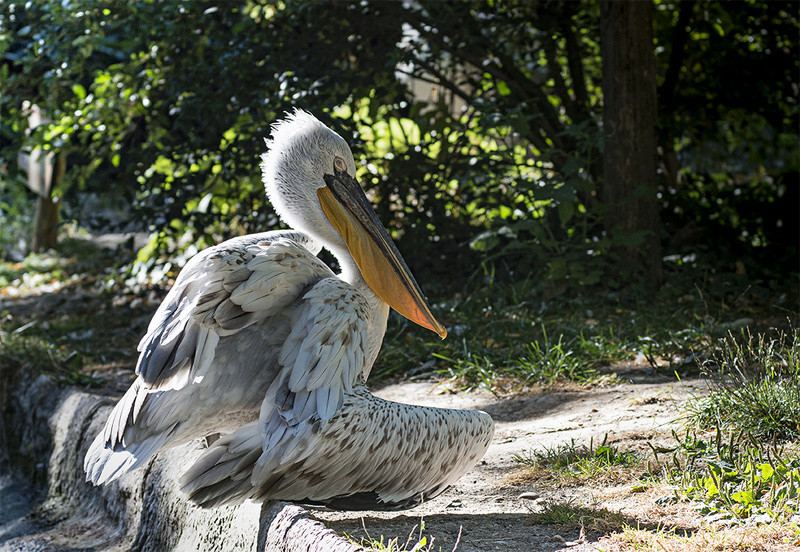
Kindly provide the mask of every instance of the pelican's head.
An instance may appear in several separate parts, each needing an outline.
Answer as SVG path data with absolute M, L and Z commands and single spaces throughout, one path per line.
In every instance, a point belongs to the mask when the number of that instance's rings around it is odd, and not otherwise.
M 274 126 L 268 152 L 262 158 L 263 178 L 269 199 L 277 213 L 286 224 L 315 238 L 335 255 L 345 269 L 354 264 L 366 283 L 376 295 L 406 318 L 445 337 L 447 331 L 434 317 L 407 265 L 378 219 L 355 177 L 355 161 L 345 140 L 307 112 L 297 110 Z

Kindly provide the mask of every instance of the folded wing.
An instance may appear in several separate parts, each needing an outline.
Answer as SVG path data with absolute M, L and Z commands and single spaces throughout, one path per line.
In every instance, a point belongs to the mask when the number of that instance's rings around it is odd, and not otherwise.
M 184 267 L 171 290 L 157 311 L 139 345 L 140 356 L 136 368 L 137 379 L 113 411 L 105 427 L 90 447 L 84 465 L 88 479 L 98 484 L 110 481 L 138 466 L 158 450 L 224 428 L 227 419 L 256 419 L 265 393 L 278 371 L 276 355 L 288 333 L 294 304 L 307 288 L 333 274 L 316 256 L 320 248 L 300 232 L 277 231 L 237 238 L 208 249 L 197 255 Z
M 349 285 L 334 278 L 321 281 L 303 297 L 299 324 L 295 324 L 278 357 L 281 371 L 266 394 L 259 419 L 216 441 L 185 475 L 181 484 L 192 500 L 205 507 L 236 503 L 245 499 L 294 501 L 345 509 L 391 509 L 407 507 L 438 494 L 470 468 L 487 450 L 493 431 L 492 418 L 481 412 L 419 407 L 382 400 L 369 393 L 362 378 L 365 353 L 365 304 Z

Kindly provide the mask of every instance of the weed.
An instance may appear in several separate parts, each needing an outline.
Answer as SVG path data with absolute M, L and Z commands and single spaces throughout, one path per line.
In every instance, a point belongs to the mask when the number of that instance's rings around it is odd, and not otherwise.
M 800 448 L 795 442 L 800 436 L 800 347 L 797 329 L 788 334 L 780 332 L 771 337 L 762 334 L 752 335 L 746 328 L 738 334 L 730 333 L 721 340 L 704 367 L 711 381 L 711 393 L 704 397 L 694 397 L 688 404 L 687 427 L 683 435 L 674 434 L 677 445 L 668 461 L 660 465 L 669 480 L 679 489 L 677 498 L 688 498 L 696 503 L 698 511 L 713 520 L 735 523 L 744 521 L 768 523 L 796 520 L 800 513 Z M 653 452 L 658 464 L 658 450 Z
M 362 528 L 367 537 L 356 538 L 351 535 L 345 534 L 345 537 L 353 543 L 363 547 L 370 551 L 381 552 L 431 552 L 433 549 L 434 539 L 424 535 L 425 527 L 425 520 L 421 519 L 420 524 L 413 526 L 405 542 L 401 542 L 398 537 L 387 539 L 385 543 L 383 534 L 379 539 L 375 539 L 370 536 L 362 521 Z M 455 552 L 460 537 L 460 533 L 453 550 Z
M 685 292 L 677 298 L 666 289 L 663 297 L 644 303 L 622 303 L 613 296 L 601 297 L 561 298 L 558 302 L 545 300 L 536 291 L 535 283 L 522 281 L 511 284 L 490 283 L 434 305 L 434 312 L 448 327 L 450 334 L 445 341 L 432 340 L 425 331 L 396 316 L 391 317 L 382 352 L 374 368 L 374 377 L 384 377 L 404 373 L 440 374 L 455 380 L 467 388 L 482 387 L 494 392 L 516 391 L 532 385 L 546 385 L 558 380 L 568 380 L 590 385 L 621 364 L 625 370 L 632 364 L 648 362 L 653 368 L 666 374 L 696 370 L 696 358 L 707 358 L 707 352 L 713 345 L 712 337 L 721 326 L 717 316 L 731 317 L 730 308 L 721 315 L 712 315 L 708 300 L 697 291 Z
M 27 368 L 56 377 L 59 382 L 70 385 L 89 386 L 97 386 L 103 383 L 103 379 L 82 373 L 84 358 L 77 351 L 57 346 L 41 337 L 24 335 L 20 332 L 8 332 L 0 330 L 0 359 L 5 370 Z
M 584 506 L 573 498 L 563 501 L 545 501 L 541 506 L 540 510 L 532 513 L 537 523 L 558 525 L 567 529 L 586 531 L 593 533 L 603 534 L 621 530 L 627 525 L 630 520 L 622 514 L 597 505 Z
M 688 498 L 696 504 L 696 509 L 710 521 L 723 521 L 729 523 L 745 521 L 761 523 L 786 522 L 800 516 L 800 461 L 797 446 L 766 445 L 741 433 L 732 433 L 725 437 L 720 431 L 713 437 L 707 439 L 699 437 L 688 428 L 683 436 L 674 433 L 678 446 L 672 453 L 670 460 L 661 466 L 667 479 L 678 488 L 675 499 Z
M 749 526 L 729 528 L 713 526 L 704 527 L 690 534 L 684 534 L 671 530 L 660 528 L 654 531 L 626 526 L 619 532 L 601 537 L 598 549 L 608 552 L 702 552 L 713 551 L 762 552 L 768 550 L 772 552 L 788 552 L 796 550 L 800 543 L 797 526 L 770 525 L 772 526 Z

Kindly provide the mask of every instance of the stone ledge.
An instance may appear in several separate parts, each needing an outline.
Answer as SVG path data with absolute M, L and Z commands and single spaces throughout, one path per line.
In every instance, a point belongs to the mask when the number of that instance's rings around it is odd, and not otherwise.
M 84 454 L 95 435 L 100 431 L 116 400 L 60 385 L 49 376 L 21 377 L 0 408 L 9 454 L 27 475 L 45 482 L 47 498 L 18 528 L 11 537 L 0 543 L 0 551 L 31 552 L 51 552 L 69 550 L 160 552 L 168 551 L 351 552 L 363 550 L 327 528 L 299 506 L 283 503 L 264 505 L 246 503 L 240 506 L 204 510 L 188 503 L 176 484 L 179 476 L 201 451 L 198 445 L 190 444 L 161 453 L 143 467 L 104 487 L 95 487 L 85 482 L 82 467 Z

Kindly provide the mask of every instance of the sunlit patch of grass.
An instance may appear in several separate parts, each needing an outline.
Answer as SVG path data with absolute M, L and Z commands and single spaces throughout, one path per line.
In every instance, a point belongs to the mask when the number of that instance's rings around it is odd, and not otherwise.
M 99 247 L 85 236 L 73 232 L 59 240 L 59 250 L 40 253 L 31 253 L 19 262 L 0 261 L 0 286 L 6 295 L 23 295 L 36 291 L 51 291 L 64 284 L 79 280 L 87 275 L 100 273 L 108 267 L 118 265 L 122 262 L 112 251 Z
M 708 521 L 730 524 L 800 521 L 800 458 L 798 444 L 778 446 L 752 440 L 741 433 L 728 435 L 727 439 L 720 433 L 707 437 L 699 436 L 690 428 L 683 436 L 675 434 L 678 446 L 667 455 L 660 456 L 654 451 L 656 467 L 651 461 L 649 468 L 650 474 L 659 474 L 675 487 L 675 495 L 662 497 L 666 502 L 690 499 L 696 511 Z
M 723 524 L 800 522 L 800 370 L 800 346 L 796 329 L 789 333 L 779 332 L 769 337 L 744 330 L 737 335 L 730 334 L 719 342 L 703 368 L 710 379 L 711 391 L 708 395 L 691 399 L 687 406 L 686 428 L 682 434 L 673 433 L 677 445 L 671 450 L 653 450 L 653 461 L 649 462 L 649 471 L 673 484 L 676 490 L 673 500 L 689 500 L 706 520 Z
M 96 386 L 102 384 L 102 379 L 81 372 L 86 359 L 72 348 L 60 347 L 39 336 L 25 335 L 19 332 L 9 332 L 0 330 L 0 364 L 3 368 L 1 372 L 22 369 L 27 369 L 54 376 L 61 383 L 84 386 Z
M 664 529 L 654 531 L 626 526 L 619 532 L 601 537 L 598 548 L 606 552 L 760 552 L 768 551 L 775 552 L 788 552 L 796 550 L 800 543 L 800 534 L 796 525 L 775 525 L 766 526 L 749 526 L 729 528 L 706 526 L 687 535 Z
M 434 314 L 448 327 L 449 336 L 441 342 L 430 333 L 399 317 L 391 317 L 382 352 L 374 368 L 373 377 L 444 375 L 459 382 L 465 388 L 482 387 L 494 392 L 511 392 L 560 380 L 591 384 L 610 372 L 637 364 L 670 376 L 676 371 L 696 371 L 697 359 L 706 357 L 719 324 L 698 292 L 690 292 L 676 299 L 668 290 L 652 301 L 624 303 L 612 296 L 565 298 L 555 301 L 545 300 L 534 284 L 523 281 L 509 284 L 492 283 L 433 305 Z M 501 389 L 497 384 L 512 381 L 512 387 Z
M 554 447 L 531 451 L 515 455 L 511 458 L 516 464 L 527 467 L 534 471 L 550 473 L 560 479 L 588 479 L 607 474 L 616 468 L 627 468 L 640 463 L 641 459 L 636 453 L 629 451 L 622 451 L 612 444 L 607 444 L 607 434 L 599 446 L 595 446 L 592 439 L 588 445 L 578 444 L 573 440 Z

